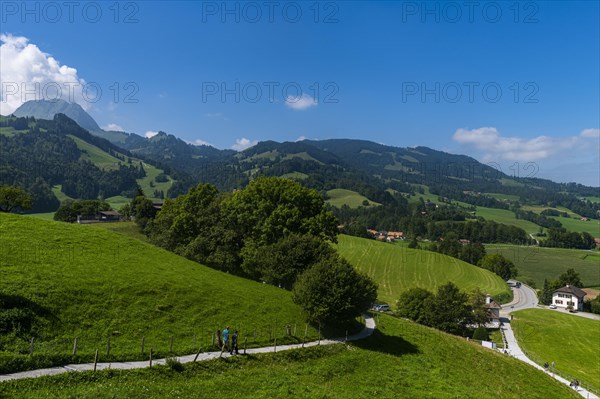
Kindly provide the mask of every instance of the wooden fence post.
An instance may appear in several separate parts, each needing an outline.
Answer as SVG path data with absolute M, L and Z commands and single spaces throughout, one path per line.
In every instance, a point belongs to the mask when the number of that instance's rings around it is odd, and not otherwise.
M 110 354 L 111 346 L 111 339 L 109 335 L 107 343 L 107 356 L 111 355 Z
M 34 337 L 32 337 L 30 341 L 30 356 L 34 355 L 33 354 L 34 348 Z
M 348 344 L 348 330 L 346 330 L 345 341 L 346 347 Z
M 275 336 L 274 343 L 274 352 L 276 352 L 277 346 L 277 339 Z
M 306 342 L 307 334 L 308 325 L 306 322 L 305 326 L 305 330 L 302 346 L 303 349 Z
M 293 336 L 295 337 L 297 336 L 296 332 L 297 332 L 296 328 L 297 326 L 295 322 L 294 327 L 294 331 Z
M 256 341 L 256 328 L 254 328 L 253 337 L 255 343 Z
M 201 352 L 201 347 L 199 347 L 198 351 L 194 359 L 194 362 L 196 362 L 198 357 L 199 357 L 199 356 Z
M 72 355 L 74 356 L 76 355 L 77 347 L 78 337 L 75 337 L 74 342 L 73 350 Z
M 97 368 L 98 353 L 98 349 L 96 349 L 95 352 L 94 363 L 94 367 L 93 371 L 95 372 Z
M 149 356 L 149 366 L 151 369 L 152 365 L 152 361 L 153 349 L 151 346 Z
M 319 334 L 318 339 L 318 345 L 322 344 L 321 343 L 321 324 L 319 321 L 318 336 Z

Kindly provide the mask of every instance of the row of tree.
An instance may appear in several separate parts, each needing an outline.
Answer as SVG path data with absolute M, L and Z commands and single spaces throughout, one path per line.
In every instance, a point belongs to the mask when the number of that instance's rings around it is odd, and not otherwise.
M 516 219 L 521 219 L 529 221 L 546 228 L 559 228 L 563 225 L 558 221 L 545 216 L 543 212 L 540 214 L 535 213 L 531 211 L 525 211 L 521 209 L 515 209 L 514 211 Z
M 488 321 L 488 313 L 485 306 L 486 296 L 481 290 L 476 289 L 469 294 L 460 290 L 455 284 L 449 282 L 438 287 L 437 291 L 433 293 L 423 288 L 415 287 L 403 292 L 397 302 L 398 315 L 424 325 L 436 328 L 442 331 L 463 336 L 467 335 L 471 326 L 484 326 Z
M 593 236 L 587 232 L 578 233 L 576 232 L 568 231 L 564 228 L 552 228 L 547 231 L 548 237 L 546 240 L 540 241 L 540 246 L 546 247 L 563 248 L 586 249 L 591 249 L 595 248 L 595 241 Z

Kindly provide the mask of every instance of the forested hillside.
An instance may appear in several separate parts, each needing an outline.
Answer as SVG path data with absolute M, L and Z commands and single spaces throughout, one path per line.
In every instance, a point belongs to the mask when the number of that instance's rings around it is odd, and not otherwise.
M 3 117 L 0 121 L 0 184 L 23 187 L 33 197 L 33 212 L 47 212 L 56 210 L 60 204 L 52 189 L 60 186 L 60 192 L 67 197 L 79 199 L 93 199 L 117 196 L 132 197 L 139 180 L 147 176 L 143 163 L 128 152 L 103 139 L 92 135 L 63 114 L 57 114 L 52 121 L 30 118 Z

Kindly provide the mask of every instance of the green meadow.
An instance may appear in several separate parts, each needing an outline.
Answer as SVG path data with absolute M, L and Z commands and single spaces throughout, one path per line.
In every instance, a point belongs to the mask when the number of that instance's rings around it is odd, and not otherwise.
M 156 366 L 151 369 L 124 371 L 111 370 L 94 373 L 68 373 L 56 376 L 0 383 L 0 396 L 8 398 L 126 398 L 130 399 L 187 398 L 321 398 L 360 399 L 373 397 L 384 398 L 449 398 L 474 399 L 497 398 L 515 399 L 578 398 L 577 393 L 528 365 L 515 359 L 464 340 L 403 320 L 380 315 L 378 329 L 370 338 L 350 344 L 348 348 L 342 344 L 301 349 L 271 354 L 241 356 L 184 365 L 180 372 L 166 366 Z
M 520 346 L 537 359 L 538 364 L 555 362 L 555 368 L 600 389 L 600 347 L 598 343 L 600 335 L 600 321 L 580 317 L 566 313 L 542 309 L 528 309 L 513 313 L 515 319 L 511 322 Z
M 568 230 L 581 233 L 583 232 L 587 232 L 593 236 L 593 237 L 600 238 L 600 220 L 594 219 L 583 221 L 578 218 L 554 217 L 550 217 L 559 221 L 562 225 L 562 226 Z
M 433 291 L 439 286 L 451 281 L 464 291 L 470 291 L 477 287 L 490 294 L 495 295 L 499 301 L 510 299 L 511 293 L 506 283 L 498 276 L 488 271 L 451 257 L 434 252 L 409 248 L 398 245 L 344 235 L 339 235 L 337 247 L 341 255 L 353 265 L 373 278 L 379 285 L 379 299 L 390 304 L 395 304 L 401 292 L 413 287 L 422 287 Z
M 76 144 L 78 148 L 82 151 L 81 159 L 88 160 L 100 168 L 105 169 L 118 169 L 119 164 L 124 162 L 119 159 L 109 154 L 96 146 L 85 141 L 77 137 L 70 135 L 68 135 Z
M 363 206 L 363 201 L 368 200 L 369 206 L 373 206 L 380 205 L 379 203 L 372 201 L 358 193 L 354 191 L 343 189 L 333 189 L 326 192 L 329 197 L 326 202 L 341 209 L 342 205 L 347 205 L 351 208 L 358 208 L 359 206 Z
M 30 368 L 47 367 L 51 365 L 91 361 L 96 348 L 101 352 L 100 361 L 146 359 L 151 346 L 157 356 L 169 354 L 172 346 L 173 354 L 188 354 L 196 351 L 198 346 L 209 347 L 213 330 L 229 325 L 240 330 L 252 345 L 265 345 L 277 334 L 281 343 L 287 340 L 298 341 L 294 337 L 282 338 L 287 322 L 304 331 L 305 318 L 300 308 L 292 303 L 290 292 L 272 286 L 251 281 L 208 268 L 126 235 L 131 233 L 133 226 L 122 224 L 105 224 L 106 228 L 87 225 L 69 224 L 10 214 L 0 214 L 0 306 L 7 330 L 0 337 L 0 373 Z M 76 356 L 71 356 L 75 337 L 79 339 Z M 34 355 L 29 357 L 30 339 L 34 337 Z M 310 327 L 309 337 L 316 337 L 316 332 Z M 145 354 L 141 350 L 142 336 L 145 343 Z M 127 231 L 108 231 L 113 227 Z M 108 338 L 112 349 L 108 355 Z
M 496 222 L 519 227 L 526 231 L 528 233 L 535 233 L 539 232 L 540 226 L 532 222 L 522 219 L 517 219 L 512 211 L 503 209 L 491 208 L 484 207 L 478 206 L 476 210 L 476 216 L 480 216 L 487 220 L 492 220 Z
M 544 279 L 553 280 L 570 268 L 575 269 L 580 275 L 582 281 L 585 286 L 593 286 L 600 285 L 600 252 L 596 251 L 579 250 L 571 249 L 548 248 L 533 246 L 524 246 L 493 244 L 487 244 L 486 249 L 488 253 L 498 253 L 504 256 L 510 260 L 517 266 L 519 273 L 518 278 L 522 280 L 531 279 L 535 282 L 537 288 L 542 288 Z

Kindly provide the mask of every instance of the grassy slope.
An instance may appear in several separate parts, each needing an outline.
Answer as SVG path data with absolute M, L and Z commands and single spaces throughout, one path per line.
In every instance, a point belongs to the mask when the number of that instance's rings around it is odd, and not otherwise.
M 516 218 L 514 213 L 508 210 L 478 206 L 476 208 L 476 216 L 480 216 L 486 219 L 509 225 L 513 225 L 524 229 L 528 233 L 535 233 L 539 231 L 540 226 L 528 221 Z M 438 195 L 431 194 L 428 187 L 421 185 L 424 188 L 425 194 L 416 193 L 416 195 L 411 197 L 410 202 L 417 202 L 421 196 L 425 201 L 429 201 L 435 203 L 441 203 L 438 199 Z M 471 205 L 457 201 L 452 202 L 469 208 Z M 509 196 L 503 196 L 500 194 L 495 194 L 491 196 L 501 199 Z
M 113 169 L 117 169 L 119 164 L 123 162 L 121 160 L 107 153 L 94 145 L 90 144 L 83 140 L 75 136 L 69 135 L 68 137 L 72 139 L 80 150 L 85 151 L 80 158 L 88 160 L 100 168 L 109 170 Z
M 490 208 L 478 206 L 476 212 L 476 216 L 481 216 L 487 220 L 491 220 L 509 225 L 513 225 L 519 227 L 523 229 L 528 233 L 538 233 L 540 226 L 536 224 L 526 220 L 521 219 L 517 219 L 512 211 L 501 209 L 494 208 Z
M 348 236 L 340 235 L 338 239 L 338 248 L 340 253 L 356 267 L 370 275 L 373 279 L 379 283 L 379 299 L 394 304 L 402 291 L 412 287 L 417 286 L 433 290 L 438 286 L 450 281 L 464 290 L 469 291 L 477 287 L 493 295 L 510 292 L 508 288 L 501 278 L 490 272 L 448 256 L 433 252 L 411 249 L 401 246 Z
M 89 160 L 97 166 L 104 169 L 116 169 L 119 163 L 126 163 L 115 157 L 105 152 L 99 148 L 73 136 L 68 136 L 74 140 L 78 147 L 78 148 L 86 152 L 81 156 L 85 159 Z M 153 180 L 164 171 L 144 162 L 143 166 L 146 173 L 146 177 L 136 180 L 148 198 L 154 198 L 154 190 L 161 190 L 166 194 L 173 183 L 173 181 L 170 177 L 167 182 L 158 183 Z M 140 162 L 138 159 L 132 158 L 132 161 L 136 164 Z M 115 202 L 117 209 L 123 204 Z M 152 181 L 154 186 L 154 187 L 149 186 Z
M 61 191 L 62 187 L 62 185 L 56 185 L 52 187 L 52 191 L 56 197 L 61 203 L 64 201 L 72 198 L 67 195 Z
M 330 204 L 337 207 L 342 207 L 343 205 L 347 205 L 351 208 L 358 208 L 359 206 L 363 206 L 363 201 L 365 200 L 369 201 L 370 206 L 379 205 L 379 203 L 372 201 L 358 193 L 354 191 L 343 189 L 333 189 L 326 192 L 329 197 L 330 198 L 326 201 Z
M 154 181 L 155 177 L 164 172 L 162 170 L 144 162 L 143 165 L 144 169 L 146 172 L 146 176 L 141 179 L 137 179 L 138 183 L 148 198 L 154 199 L 154 190 L 162 190 L 166 196 L 168 190 L 171 186 L 173 184 L 173 180 L 169 176 L 167 182 L 163 182 L 159 183 Z M 152 181 L 154 186 L 154 187 L 149 186 Z
M 515 318 L 512 322 L 520 346 L 537 358 L 541 363 L 554 361 L 556 369 L 573 376 L 589 384 L 600 387 L 600 348 L 598 341 L 600 334 L 600 321 L 593 320 L 572 315 L 541 309 L 529 309 L 513 313 Z
M 517 360 L 454 337 L 402 320 L 380 316 L 380 330 L 366 340 L 352 344 L 349 351 L 342 345 L 304 349 L 267 355 L 240 357 L 186 365 L 181 374 L 164 367 L 132 371 L 107 371 L 95 373 L 69 373 L 58 376 L 4 383 L 0 384 L 0 396 L 36 398 L 155 398 L 176 397 L 187 398 L 200 397 L 223 398 L 341 398 L 345 399 L 378 397 L 383 398 L 541 398 L 577 398 L 576 393 L 543 373 Z
M 28 216 L 40 219 L 49 220 L 54 220 L 54 216 L 55 212 L 49 212 L 45 213 L 37 213 L 27 214 L 24 216 Z
M 520 197 L 518 195 L 514 195 L 497 193 L 484 193 L 490 196 L 500 200 L 519 201 Z
M 117 359 L 144 358 L 139 354 L 141 338 L 145 336 L 146 346 L 164 354 L 168 348 L 170 336 L 174 337 L 174 352 L 180 353 L 194 350 L 192 346 L 194 334 L 198 334 L 198 342 L 204 346 L 210 341 L 210 331 L 228 324 L 245 334 L 256 327 L 259 335 L 257 341 L 266 342 L 269 330 L 277 318 L 280 327 L 288 322 L 301 324 L 304 320 L 300 308 L 292 303 L 290 292 L 236 277 L 210 269 L 138 240 L 97 227 L 60 223 L 7 214 L 0 214 L 1 255 L 0 272 L 0 296 L 12 295 L 34 303 L 25 305 L 32 310 L 38 305 L 41 319 L 36 336 L 35 354 L 48 357 L 68 354 L 75 337 L 79 337 L 79 354 L 88 362 L 96 348 L 106 348 L 107 336 L 112 335 L 112 354 Z M 19 339 L 12 337 L 0 337 L 0 345 L 5 344 L 0 352 L 0 369 L 15 361 L 14 356 L 24 361 L 29 348 L 29 333 Z
M 554 219 L 559 221 L 562 225 L 562 226 L 568 230 L 581 233 L 582 232 L 587 232 L 594 237 L 600 238 L 600 221 L 598 220 L 581 221 L 580 219 L 560 217 L 551 217 Z
M 142 233 L 137 225 L 133 222 L 112 222 L 110 223 L 97 223 L 89 225 L 91 227 L 96 227 L 101 228 L 122 234 L 139 240 L 148 242 L 148 238 Z
M 517 267 L 519 271 L 519 278 L 530 278 L 534 280 L 538 288 L 542 288 L 544 279 L 552 280 L 556 278 L 568 269 L 573 268 L 579 273 L 583 283 L 587 286 L 600 284 L 600 253 L 590 251 L 566 249 L 531 247 L 527 247 L 511 245 L 486 245 L 487 253 L 500 253 L 512 261 Z
M 105 199 L 105 203 L 106 202 L 111 206 L 113 210 L 119 210 L 125 205 L 130 203 L 131 201 L 132 200 L 123 196 L 113 196 L 115 197 L 110 197 Z
M 541 212 L 547 209 L 555 210 L 561 212 L 566 212 L 570 217 L 574 217 L 581 218 L 581 216 L 573 212 L 567 208 L 560 206 L 556 207 L 552 207 L 537 205 L 524 205 L 523 204 L 522 209 L 526 211 L 531 211 L 535 213 L 541 214 Z

